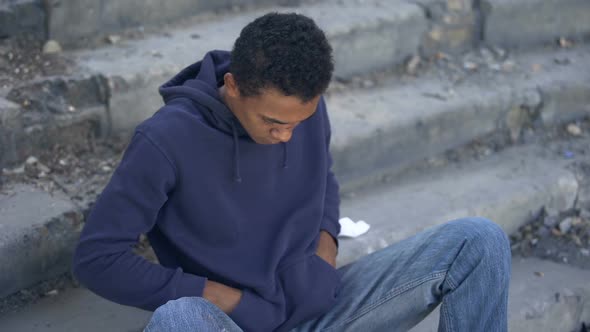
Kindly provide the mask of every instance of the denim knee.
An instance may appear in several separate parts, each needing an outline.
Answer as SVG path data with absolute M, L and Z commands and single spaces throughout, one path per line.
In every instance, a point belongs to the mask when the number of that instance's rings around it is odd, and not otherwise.
M 470 217 L 452 221 L 448 223 L 448 227 L 451 227 L 453 232 L 460 236 L 477 243 L 477 247 L 481 249 L 482 253 L 486 253 L 491 254 L 495 257 L 509 261 L 511 256 L 510 242 L 507 235 L 499 225 L 487 219 L 479 217 Z
M 209 305 L 205 299 L 201 297 L 183 297 L 178 299 L 169 301 L 165 304 L 157 308 L 154 312 L 153 316 L 158 319 L 164 319 L 178 317 L 181 313 L 186 312 L 197 313 L 205 313 Z

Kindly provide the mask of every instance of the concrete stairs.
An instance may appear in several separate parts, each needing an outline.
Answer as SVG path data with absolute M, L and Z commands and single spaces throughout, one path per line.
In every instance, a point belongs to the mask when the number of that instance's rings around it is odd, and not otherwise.
M 588 297 L 580 297 L 579 294 L 587 294 L 589 290 L 587 281 L 588 272 L 546 261 L 531 259 L 514 259 L 509 308 L 509 331 L 527 332 L 548 331 L 579 331 L 579 321 L 587 321 L 590 316 Z M 22 332 L 55 332 L 78 331 L 92 332 L 113 331 L 140 332 L 150 318 L 149 312 L 123 306 L 109 302 L 84 289 L 68 289 L 61 294 L 43 299 L 25 311 L 0 318 L 0 324 L 7 331 Z M 415 328 L 410 332 L 436 332 L 438 323 L 438 309 Z
M 428 1 L 424 2 L 371 0 L 324 0 L 296 7 L 297 0 L 288 6 L 278 6 L 229 14 L 225 12 L 213 16 L 202 14 L 180 25 L 166 27 L 138 39 L 124 39 L 114 45 L 104 45 L 98 48 L 67 51 L 61 55 L 73 64 L 71 69 L 59 75 L 39 77 L 10 88 L 0 96 L 17 104 L 0 103 L 0 110 L 10 115 L 11 124 L 1 124 L 6 133 L 0 137 L 0 143 L 7 148 L 0 155 L 0 165 L 22 161 L 37 148 L 71 141 L 70 137 L 59 133 L 76 130 L 79 137 L 104 137 L 113 132 L 130 130 L 139 122 L 152 114 L 161 104 L 161 98 L 156 92 L 159 85 L 179 70 L 212 49 L 230 49 L 241 28 L 251 20 L 267 11 L 296 11 L 313 17 L 326 32 L 334 48 L 337 78 L 346 79 L 371 71 L 378 71 L 402 65 L 415 55 L 426 57 L 441 51 L 452 53 L 470 49 L 475 45 L 513 46 L 503 40 L 534 40 L 534 44 L 555 43 L 558 37 L 571 38 L 590 35 L 589 5 L 587 1 L 575 1 L 559 2 L 559 6 L 569 10 L 565 13 L 553 10 L 558 2 L 547 0 L 498 2 L 487 6 L 483 3 L 474 7 L 466 0 Z M 118 8 L 122 16 L 129 15 L 133 5 L 107 5 L 119 1 L 93 1 L 107 8 Z M 92 6 L 82 7 L 83 1 L 75 4 L 61 3 L 60 10 L 75 12 L 81 8 L 92 13 Z M 7 10 L 16 6 L 29 6 L 31 1 L 5 1 Z M 544 20 L 530 19 L 523 12 L 539 7 L 539 16 Z M 62 23 L 63 29 L 77 33 L 69 24 L 77 24 L 71 20 Z M 546 21 L 551 23 L 550 32 L 533 36 L 531 31 L 546 31 Z M 222 1 L 210 6 L 226 7 L 235 4 L 230 1 Z M 154 1 L 149 4 L 155 9 L 162 7 L 163 1 Z M 189 0 L 176 0 L 190 6 Z M 499 27 L 513 27 L 509 32 Z M 54 9 L 50 15 L 58 15 Z M 80 20 L 87 26 L 89 21 Z
M 480 215 L 495 220 L 510 234 L 544 206 L 563 211 L 572 208 L 582 185 L 568 168 L 570 162 L 545 153 L 542 146 L 528 145 L 508 150 L 480 161 L 442 167 L 422 167 L 446 152 L 494 135 L 511 144 L 522 143 L 527 132 L 585 118 L 590 114 L 590 47 L 581 41 L 590 34 L 590 2 L 582 0 L 552 0 L 482 1 L 442 0 L 407 1 L 363 0 L 287 1 L 276 6 L 270 1 L 247 1 L 248 10 L 228 11 L 237 1 L 200 1 L 198 6 L 187 0 L 175 0 L 178 6 L 162 7 L 163 1 L 153 1 L 138 13 L 136 4 L 109 0 L 52 3 L 27 0 L 12 1 L 0 0 L 0 16 L 14 21 L 0 20 L 0 35 L 15 36 L 29 31 L 75 46 L 80 38 L 121 32 L 130 27 L 145 26 L 145 36 L 95 48 L 67 49 L 61 56 L 74 65 L 61 75 L 35 78 L 0 93 L 0 167 L 17 167 L 27 158 L 58 144 L 67 145 L 89 137 L 108 140 L 112 135 L 130 132 L 139 122 L 153 114 L 162 104 L 156 88 L 185 66 L 199 59 L 209 49 L 230 49 L 242 26 L 268 10 L 301 12 L 314 18 L 325 30 L 336 53 L 336 79 L 327 96 L 333 131 L 332 151 L 343 194 L 342 215 L 371 222 L 373 231 L 355 240 L 343 240 L 340 265 L 437 224 L 465 215 Z M 68 190 L 56 190 L 51 194 L 29 185 L 21 184 L 0 190 L 0 298 L 69 270 L 70 257 L 88 207 L 73 201 Z M 587 278 L 590 272 L 534 260 L 525 263 L 515 259 L 510 324 L 513 331 L 566 331 L 589 319 Z M 21 331 L 70 331 L 87 330 L 139 331 L 149 314 L 103 301 L 83 289 L 70 289 L 14 314 L 0 317 L 0 330 Z M 563 274 L 565 288 L 553 278 L 532 278 L 537 267 Z M 42 31 L 27 22 L 36 18 L 49 22 Z M 556 291 L 564 293 L 569 300 L 548 303 Z M 421 57 L 419 68 L 406 73 L 409 61 Z M 31 13 L 17 24 L 14 13 Z M 547 319 L 563 312 L 569 319 Z M 419 331 L 434 330 L 432 321 Z M 181 24 L 161 25 L 182 18 Z M 562 38 L 562 49 L 553 46 Z M 534 291 L 528 302 L 522 298 Z M 65 19 L 74 15 L 80 22 Z M 163 15 L 152 15 L 156 8 Z
M 509 331 L 527 332 L 548 331 L 579 331 L 580 321 L 587 321 L 590 316 L 588 297 L 580 297 L 579 294 L 588 293 L 589 289 L 587 281 L 589 271 L 582 271 L 575 268 L 537 259 L 525 259 L 516 258 L 512 268 L 513 272 L 509 302 Z M 68 289 L 58 295 L 45 298 L 25 311 L 0 318 L 0 324 L 6 331 L 23 332 L 60 332 L 79 331 L 92 332 L 113 331 L 140 332 L 148 321 L 151 313 L 137 309 L 123 306 L 109 302 L 84 289 Z M 438 323 L 438 309 L 411 331 L 412 332 L 436 332 Z
M 512 270 L 512 276 L 508 308 L 508 330 L 522 332 L 551 331 L 560 331 L 579 332 L 581 328 L 581 322 L 587 322 L 590 317 L 590 302 L 588 302 L 588 271 L 582 271 L 575 268 L 537 259 L 524 259 L 519 257 L 514 259 Z M 439 313 L 440 307 L 423 321 L 411 330 L 411 332 L 437 332 Z
M 249 8 L 276 3 L 296 5 L 302 1 L 295 0 L 272 1 L 268 0 L 223 0 L 209 1 L 179 0 L 167 1 L 157 0 L 148 2 L 139 0 L 127 1 L 105 0 L 94 1 L 86 0 L 81 1 L 33 0 L 1 0 L 0 5 L 0 37 L 29 33 L 33 33 L 41 37 L 56 40 L 66 45 L 75 45 L 85 38 L 89 38 L 97 34 L 103 35 L 130 28 L 143 28 L 185 18 L 199 14 L 230 10 L 237 11 Z
M 542 206 L 562 210 L 572 205 L 579 189 L 577 180 L 567 166 L 572 162 L 550 154 L 543 156 L 543 146 L 524 146 L 508 149 L 487 159 L 454 165 L 409 177 L 404 181 L 385 184 L 358 192 L 342 201 L 342 214 L 357 219 L 361 218 L 370 222 L 373 228 L 365 235 L 355 239 L 342 239 L 338 265 L 343 265 L 389 244 L 403 239 L 429 227 L 466 215 L 480 215 L 497 221 L 507 232 L 511 232 Z M 513 271 L 510 296 L 510 331 L 569 331 L 590 318 L 590 271 L 545 261 L 515 257 L 513 261 Z M 82 288 L 72 288 L 46 298 L 20 312 L 0 317 L 0 325 L 10 331 L 140 331 L 149 318 L 148 312 L 111 303 Z M 437 318 L 435 314 L 417 327 L 415 331 L 436 331 Z

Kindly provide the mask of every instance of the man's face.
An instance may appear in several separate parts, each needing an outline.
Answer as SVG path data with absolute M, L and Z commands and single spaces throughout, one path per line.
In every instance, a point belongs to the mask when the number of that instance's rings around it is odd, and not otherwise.
M 283 142 L 287 142 L 291 139 L 294 128 L 299 124 L 313 115 L 316 110 L 320 97 L 318 96 L 304 104 L 298 97 L 292 96 L 286 96 L 275 89 L 265 89 L 260 95 L 251 97 L 244 97 L 233 94 L 229 106 L 246 131 L 255 142 L 259 144 L 275 144 Z

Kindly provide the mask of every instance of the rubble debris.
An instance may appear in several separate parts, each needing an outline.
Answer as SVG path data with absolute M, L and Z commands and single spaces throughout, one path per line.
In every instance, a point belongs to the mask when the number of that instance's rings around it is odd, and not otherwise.
M 45 54 L 52 54 L 61 53 L 62 51 L 61 45 L 56 41 L 54 40 L 48 40 L 44 45 L 42 51 Z

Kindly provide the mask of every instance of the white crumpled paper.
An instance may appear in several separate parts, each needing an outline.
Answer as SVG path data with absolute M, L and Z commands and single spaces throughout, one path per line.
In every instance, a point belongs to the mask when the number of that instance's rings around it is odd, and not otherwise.
M 354 238 L 359 236 L 365 233 L 370 229 L 370 225 L 364 221 L 360 220 L 355 223 L 351 218 L 345 217 L 338 220 L 341 226 L 341 230 L 338 237 L 345 237 Z

